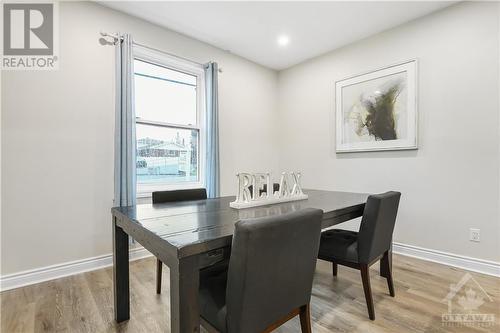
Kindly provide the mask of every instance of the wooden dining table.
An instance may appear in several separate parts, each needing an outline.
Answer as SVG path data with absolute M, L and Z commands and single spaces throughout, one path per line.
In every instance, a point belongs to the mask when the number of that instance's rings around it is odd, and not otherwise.
M 322 228 L 326 228 L 362 216 L 368 194 L 317 190 L 304 190 L 309 199 L 242 209 L 230 209 L 229 202 L 236 200 L 233 196 L 202 200 L 156 204 L 144 204 L 132 206 L 112 208 L 113 240 L 113 273 L 115 318 L 118 323 L 130 319 L 129 268 L 129 235 L 170 268 L 170 332 L 175 333 L 200 332 L 200 324 L 198 299 L 199 271 L 229 257 L 234 225 L 238 220 L 284 214 L 307 208 L 315 208 L 323 210 Z M 381 269 L 381 276 L 386 273 Z

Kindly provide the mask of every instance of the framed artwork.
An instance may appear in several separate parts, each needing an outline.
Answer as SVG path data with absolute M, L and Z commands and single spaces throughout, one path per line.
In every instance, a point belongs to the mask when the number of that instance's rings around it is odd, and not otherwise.
M 335 85 L 336 107 L 336 152 L 378 151 L 385 150 L 417 149 L 417 60 L 412 60 L 338 81 Z

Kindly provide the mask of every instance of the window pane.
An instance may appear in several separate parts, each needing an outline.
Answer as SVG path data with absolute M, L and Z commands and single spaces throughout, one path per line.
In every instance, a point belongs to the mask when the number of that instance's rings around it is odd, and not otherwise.
M 135 79 L 135 98 L 136 116 L 142 119 L 184 125 L 197 125 L 197 93 L 196 88 L 197 80 L 196 76 L 184 73 L 135 59 L 134 63 Z
M 150 185 L 170 183 L 195 182 L 199 179 L 198 167 L 199 151 L 199 135 L 198 130 L 194 130 L 175 128 L 171 128 L 142 124 L 136 124 L 137 146 L 137 181 L 138 185 Z

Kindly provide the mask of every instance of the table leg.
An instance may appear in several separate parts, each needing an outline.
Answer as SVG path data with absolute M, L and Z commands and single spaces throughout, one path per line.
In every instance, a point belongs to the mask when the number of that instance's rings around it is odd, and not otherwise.
M 170 288 L 171 320 L 171 333 L 194 333 L 200 332 L 199 303 L 198 302 L 199 276 L 198 258 L 193 256 L 179 259 L 177 267 L 170 267 Z
M 123 229 L 116 225 L 116 217 L 113 217 L 113 274 L 114 296 L 114 300 L 115 318 L 118 323 L 130 319 L 129 277 L 129 241 L 127 233 L 124 232 Z
M 389 250 L 388 251 L 388 255 L 386 258 L 384 255 L 380 261 L 380 276 L 387 278 L 391 273 L 392 267 L 392 243 L 391 246 Z M 387 264 L 386 262 L 387 260 Z

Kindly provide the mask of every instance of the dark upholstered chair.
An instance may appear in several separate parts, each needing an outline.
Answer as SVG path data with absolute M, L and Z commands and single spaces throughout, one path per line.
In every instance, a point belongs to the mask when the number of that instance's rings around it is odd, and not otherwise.
M 210 332 L 237 333 L 248 333 L 269 332 L 299 314 L 302 332 L 311 332 L 309 305 L 321 230 L 322 211 L 315 209 L 305 209 L 300 211 L 283 215 L 244 220 L 236 222 L 228 270 L 208 275 L 200 274 L 200 312 L 202 325 Z
M 202 188 L 196 189 L 175 190 L 169 191 L 157 191 L 152 193 L 152 203 L 155 204 L 168 202 L 183 201 L 198 200 L 202 200 L 207 199 L 206 189 Z
M 279 184 L 277 183 L 273 183 L 273 192 L 269 194 L 272 195 L 274 192 L 279 191 Z M 264 192 L 267 192 L 267 184 L 263 184 L 263 188 L 259 191 L 259 195 L 260 195 Z M 251 194 L 253 191 L 253 185 L 250 185 L 248 188 Z
M 374 320 L 375 316 L 369 276 L 369 267 L 381 258 L 381 270 L 387 281 L 391 297 L 395 296 L 392 277 L 391 257 L 389 259 L 389 254 L 401 193 L 397 192 L 387 192 L 382 194 L 374 195 L 369 196 L 365 207 L 359 232 L 355 232 L 337 229 L 329 230 L 322 233 L 319 253 L 318 258 L 324 260 L 332 262 L 333 266 L 333 275 L 337 276 L 337 264 L 339 264 L 358 269 L 361 271 L 362 281 L 370 319 Z
M 152 203 L 155 204 L 170 202 L 180 201 L 184 201 L 199 200 L 207 199 L 206 189 L 201 188 L 199 189 L 173 190 L 171 191 L 157 191 L 152 193 Z M 161 293 L 162 262 L 157 258 L 157 272 L 156 276 L 157 288 L 157 294 Z

